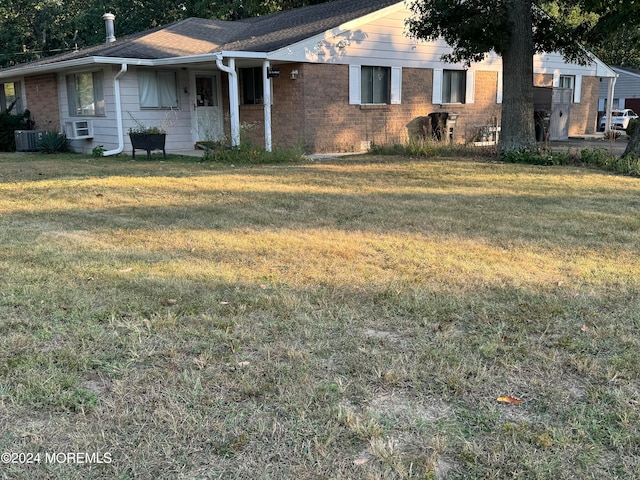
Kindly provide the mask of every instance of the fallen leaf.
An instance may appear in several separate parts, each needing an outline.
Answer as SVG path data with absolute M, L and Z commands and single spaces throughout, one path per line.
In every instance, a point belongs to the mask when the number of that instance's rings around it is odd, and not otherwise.
M 96 194 L 96 197 L 104 197 L 104 194 L 100 193 Z
M 176 299 L 169 298 L 165 300 L 165 303 L 168 305 L 174 305 L 178 302 L 177 301 Z
M 522 403 L 522 400 L 512 396 L 508 395 L 506 396 L 501 396 L 497 398 L 498 403 L 499 402 L 511 404 L 515 404 L 517 405 Z
M 130 267 L 131 268 L 127 268 L 121 269 L 118 271 L 122 273 L 127 273 L 132 271 L 134 269 Z
M 238 362 L 237 364 L 239 367 L 243 367 L 251 365 L 249 361 L 240 361 L 242 362 Z
M 589 328 L 586 324 L 583 324 L 581 328 L 581 331 L 586 332 L 590 329 Z
M 227 301 L 222 301 L 221 300 L 220 305 L 228 305 L 231 303 Z
M 356 465 L 362 465 L 368 462 L 370 458 L 362 457 L 360 458 L 355 459 L 353 463 Z

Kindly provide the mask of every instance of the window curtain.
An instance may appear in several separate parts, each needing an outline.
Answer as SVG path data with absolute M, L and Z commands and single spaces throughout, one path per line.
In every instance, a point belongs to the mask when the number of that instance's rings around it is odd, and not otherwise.
M 151 108 L 158 107 L 158 87 L 155 76 L 155 72 L 150 71 L 140 70 L 138 73 L 138 80 L 140 104 L 141 107 Z
M 102 72 L 94 72 L 92 75 L 93 89 L 93 93 L 94 115 L 105 115 L 105 106 L 103 85 L 103 81 Z
M 178 104 L 176 96 L 176 80 L 174 72 L 158 72 L 158 92 L 159 106 L 164 108 L 173 107 L 177 107 Z
M 138 79 L 140 106 L 143 108 L 172 108 L 178 106 L 176 83 L 176 77 L 174 72 L 141 70 L 138 73 Z

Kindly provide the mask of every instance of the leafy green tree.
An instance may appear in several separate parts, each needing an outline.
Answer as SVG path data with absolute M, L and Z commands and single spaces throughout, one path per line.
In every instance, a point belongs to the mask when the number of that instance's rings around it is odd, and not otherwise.
M 503 104 L 501 140 L 499 149 L 501 153 L 537 151 L 533 115 L 533 55 L 537 52 L 561 52 L 568 61 L 583 63 L 588 62 L 588 55 L 581 43 L 598 27 L 605 10 L 603 0 L 469 0 L 452 2 L 448 0 L 414 0 L 411 8 L 413 15 L 407 22 L 411 35 L 428 41 L 443 38 L 454 50 L 443 59 L 453 62 L 463 61 L 468 63 L 482 60 L 491 50 L 502 56 L 503 68 Z M 634 0 L 619 0 L 624 3 L 633 4 Z
M 600 17 L 597 25 L 586 40 L 588 47 L 600 58 L 608 64 L 631 67 L 640 69 L 640 6 L 637 1 L 629 0 L 622 1 L 602 0 L 599 4 L 598 13 Z

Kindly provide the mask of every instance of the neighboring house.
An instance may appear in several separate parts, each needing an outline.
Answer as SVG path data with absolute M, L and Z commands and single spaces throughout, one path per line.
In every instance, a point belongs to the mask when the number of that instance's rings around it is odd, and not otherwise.
M 611 66 L 610 68 L 618 75 L 615 85 L 612 101 L 612 109 L 630 109 L 640 113 L 640 71 L 624 67 L 616 66 Z M 600 86 L 599 95 L 599 105 L 598 109 L 601 115 L 604 113 L 608 96 L 608 90 L 606 82 L 602 81 Z
M 458 115 L 452 137 L 457 143 L 477 140 L 478 132 L 500 124 L 502 96 L 502 66 L 500 57 L 493 54 L 467 68 L 462 64 L 443 63 L 441 56 L 451 50 L 445 42 L 422 42 L 406 36 L 405 19 L 411 15 L 404 2 L 393 0 L 338 0 L 251 19 L 230 22 L 193 18 L 116 40 L 113 35 L 113 16 L 106 13 L 107 43 L 0 70 L 0 81 L 7 91 L 19 92 L 23 108 L 29 108 L 39 129 L 64 129 L 78 151 L 88 152 L 102 144 L 108 155 L 131 150 L 127 130 L 139 122 L 148 125 L 167 125 L 167 151 L 191 150 L 198 141 L 226 140 L 235 145 L 248 139 L 270 148 L 300 146 L 309 152 L 358 151 L 373 143 L 383 144 L 406 141 L 408 125 L 431 113 L 448 112 Z M 536 55 L 534 84 L 546 92 L 538 107 L 551 111 L 551 138 L 596 132 L 599 81 L 616 75 L 596 58 L 587 66 L 566 63 L 558 53 Z

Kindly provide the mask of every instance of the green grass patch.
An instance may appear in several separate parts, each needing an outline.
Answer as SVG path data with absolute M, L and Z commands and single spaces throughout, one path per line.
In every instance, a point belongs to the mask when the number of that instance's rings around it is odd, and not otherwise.
M 638 392 L 640 333 L 639 180 L 570 165 L 545 166 L 482 162 L 466 157 L 436 158 L 366 155 L 341 159 L 270 164 L 217 163 L 182 157 L 153 162 L 74 155 L 12 155 L 0 155 L 0 453 L 109 452 L 110 463 L 1 464 L 1 477 L 21 479 L 170 478 L 354 478 L 529 478 L 634 479 L 640 469 L 640 421 Z M 522 399 L 519 405 L 497 402 L 504 394 Z

